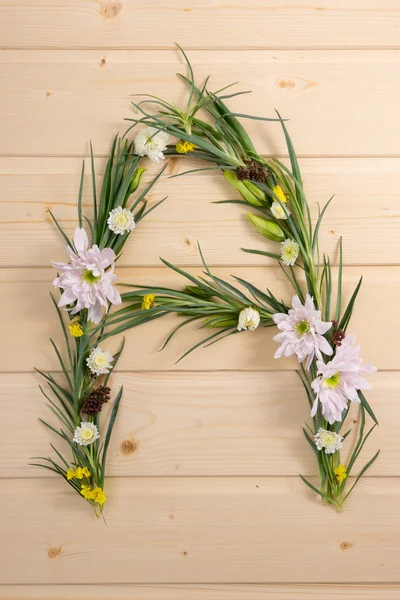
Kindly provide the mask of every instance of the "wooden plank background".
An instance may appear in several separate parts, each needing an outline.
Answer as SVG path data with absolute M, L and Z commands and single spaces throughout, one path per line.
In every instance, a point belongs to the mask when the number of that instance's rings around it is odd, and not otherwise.
M 400 290 L 400 0 L 240 1 L 140 0 L 0 0 L 1 77 L 0 92 L 0 285 L 2 304 L 0 384 L 2 392 L 0 433 L 0 598 L 7 600 L 115 599 L 168 600 L 316 600 L 340 597 L 344 600 L 400 598 L 399 549 L 400 454 L 398 443 L 400 368 L 398 345 Z M 369 396 L 381 423 L 368 443 L 368 456 L 381 447 L 381 455 L 340 516 L 317 501 L 296 475 L 315 475 L 315 465 L 300 432 L 308 409 L 292 361 L 274 361 L 272 331 L 255 331 L 195 353 L 179 364 L 174 363 L 202 334 L 194 328 L 180 335 L 160 354 L 157 349 L 176 321 L 172 318 L 127 333 L 127 349 L 112 384 L 125 386 L 124 400 L 109 456 L 107 527 L 96 521 L 58 479 L 27 466 L 30 456 L 45 453 L 50 437 L 36 419 L 46 413 L 33 367 L 58 371 L 47 337 L 59 335 L 48 295 L 54 274 L 49 261 L 63 259 L 64 248 L 47 214 L 50 207 L 69 232 L 75 225 L 80 166 L 92 139 L 101 175 L 112 135 L 126 126 L 122 119 L 131 115 L 130 94 L 151 91 L 179 104 L 185 92 L 175 73 L 185 69 L 173 43 L 177 41 L 189 51 L 199 79 L 211 72 L 214 86 L 238 81 L 238 90 L 252 89 L 253 94 L 235 98 L 231 105 L 242 112 L 271 116 L 275 107 L 286 117 L 301 161 L 307 193 L 315 216 L 317 204 L 336 194 L 321 232 L 322 245 L 337 265 L 337 240 L 342 234 L 345 248 L 345 294 L 347 298 L 362 273 L 365 279 L 352 326 L 362 346 L 364 357 L 379 367 Z M 265 247 L 264 241 L 247 225 L 241 207 L 211 203 L 233 195 L 221 175 L 199 174 L 169 180 L 191 165 L 175 158 L 148 198 L 152 204 L 168 193 L 169 199 L 133 234 L 117 272 L 124 282 L 182 285 L 184 280 L 161 266 L 159 255 L 197 274 L 201 269 L 196 241 L 200 242 L 209 263 L 222 276 L 240 275 L 289 299 L 291 293 L 281 272 L 267 260 L 240 252 L 240 247 Z M 246 124 L 261 153 L 287 158 L 278 125 Z M 354 409 L 350 415 L 356 428 L 359 415 Z M 89 204 L 90 189 L 86 189 L 83 204 Z M 156 171 L 149 165 L 148 179 Z

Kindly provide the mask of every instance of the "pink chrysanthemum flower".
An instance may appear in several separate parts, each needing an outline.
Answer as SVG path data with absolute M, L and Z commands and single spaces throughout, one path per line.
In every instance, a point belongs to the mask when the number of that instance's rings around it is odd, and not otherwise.
M 53 281 L 53 285 L 64 290 L 57 306 L 62 307 L 76 302 L 76 306 L 71 310 L 71 314 L 76 314 L 84 308 L 88 309 L 88 318 L 94 323 L 99 323 L 103 313 L 103 307 L 107 307 L 108 301 L 114 304 L 121 304 L 121 298 L 119 293 L 112 283 L 118 278 L 113 272 L 116 255 L 111 248 L 104 248 L 101 252 L 97 245 L 88 248 L 88 238 L 84 228 L 75 228 L 74 243 L 76 253 L 69 245 L 66 250 L 70 256 L 70 263 L 51 263 L 61 274 Z M 109 271 L 105 270 L 110 267 Z
M 359 403 L 361 401 L 356 390 L 364 390 L 372 388 L 368 382 L 360 373 L 369 373 L 377 370 L 370 364 L 362 365 L 362 360 L 359 356 L 360 346 L 353 347 L 356 339 L 354 335 L 346 335 L 342 345 L 338 347 L 334 358 L 326 364 L 317 360 L 318 376 L 312 383 L 312 387 L 316 395 L 315 401 L 310 415 L 315 416 L 320 401 L 324 418 L 331 424 L 337 421 L 341 421 L 343 411 L 347 408 L 348 400 Z
M 274 336 L 273 340 L 281 344 L 275 354 L 275 358 L 286 357 L 296 355 L 299 363 L 306 360 L 306 369 L 308 370 L 315 356 L 322 361 L 322 353 L 328 355 L 332 355 L 333 351 L 327 340 L 323 336 L 332 326 L 332 322 L 325 322 L 321 320 L 321 311 L 315 309 L 313 298 L 307 294 L 304 306 L 297 295 L 293 296 L 292 301 L 292 309 L 287 313 L 278 313 L 273 315 L 273 319 L 278 328 L 281 332 Z

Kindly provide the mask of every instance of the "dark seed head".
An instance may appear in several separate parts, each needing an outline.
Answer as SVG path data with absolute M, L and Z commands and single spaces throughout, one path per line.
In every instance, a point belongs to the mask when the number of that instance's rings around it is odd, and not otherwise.
M 101 412 L 104 403 L 106 403 L 110 398 L 110 387 L 101 386 L 96 389 L 91 391 L 86 397 L 83 402 L 81 412 L 87 415 L 95 415 Z

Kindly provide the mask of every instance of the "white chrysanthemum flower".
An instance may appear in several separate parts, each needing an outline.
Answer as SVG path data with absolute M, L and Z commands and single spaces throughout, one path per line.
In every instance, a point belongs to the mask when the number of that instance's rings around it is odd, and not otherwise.
M 74 442 L 82 446 L 86 446 L 91 444 L 95 441 L 100 438 L 99 432 L 97 427 L 94 423 L 88 422 L 81 422 L 81 425 L 77 427 L 74 431 L 73 442 Z
M 319 428 L 317 434 L 313 437 L 317 448 L 320 451 L 324 449 L 326 454 L 332 454 L 340 450 L 343 446 L 343 437 L 339 434 L 335 432 L 327 430 L 323 428 Z
M 297 242 L 289 238 L 281 242 L 281 259 L 286 266 L 290 266 L 294 265 L 297 259 L 299 252 L 299 246 Z
M 134 214 L 129 210 L 120 206 L 110 211 L 109 216 L 107 223 L 109 228 L 113 233 L 122 235 L 133 230 L 135 227 Z
M 252 307 L 246 307 L 240 312 L 237 327 L 238 331 L 247 330 L 255 330 L 258 326 L 260 322 L 260 315 L 258 311 Z
M 143 156 L 148 156 L 149 159 L 154 162 L 161 162 L 165 157 L 163 153 L 167 148 L 170 136 L 165 132 L 153 127 L 149 127 L 139 132 L 136 137 L 134 143 L 135 147 L 134 150 L 136 155 Z
M 332 322 L 323 322 L 321 319 L 321 311 L 315 309 L 313 298 L 307 293 L 304 306 L 297 295 L 293 296 L 292 301 L 292 309 L 287 313 L 277 313 L 272 316 L 273 320 L 280 331 L 273 339 L 277 342 L 281 344 L 275 354 L 275 358 L 279 358 L 283 356 L 288 357 L 296 354 L 299 363 L 306 359 L 306 369 L 308 370 L 315 356 L 322 361 L 322 353 L 328 355 L 332 355 L 333 351 L 329 343 L 323 336 L 332 326 Z
M 282 206 L 278 201 L 274 201 L 271 206 L 270 208 L 271 212 L 276 219 L 287 219 L 287 218 L 290 214 L 289 210 L 286 208 L 287 213 L 285 210 Z
M 317 361 L 318 375 L 311 385 L 316 395 L 315 401 L 311 412 L 311 416 L 315 415 L 320 401 L 322 414 L 331 425 L 336 421 L 341 421 L 343 411 L 347 408 L 348 400 L 353 402 L 360 403 L 360 399 L 357 390 L 366 390 L 371 388 L 370 383 L 360 374 L 376 371 L 376 368 L 369 364 L 362 365 L 362 360 L 359 356 L 360 346 L 353 347 L 355 343 L 355 335 L 347 335 L 340 346 L 338 346 L 334 358 L 326 364 L 321 360 Z
M 89 356 L 86 361 L 87 365 L 92 373 L 93 374 L 98 375 L 107 374 L 111 370 L 112 366 L 113 357 L 109 351 L 104 351 L 98 346 L 92 350 Z

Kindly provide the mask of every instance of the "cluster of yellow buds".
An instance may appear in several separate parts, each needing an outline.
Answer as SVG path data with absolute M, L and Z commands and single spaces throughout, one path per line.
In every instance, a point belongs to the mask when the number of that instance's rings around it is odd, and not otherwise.
M 153 294 L 146 294 L 143 298 L 141 308 L 143 310 L 148 310 L 153 307 L 154 307 L 155 303 L 155 295 Z
M 106 502 L 107 498 L 103 490 L 99 487 L 92 488 L 91 486 L 82 486 L 80 492 L 83 497 L 88 501 L 92 501 L 102 506 Z
M 186 154 L 189 152 L 193 152 L 197 146 L 192 143 L 185 141 L 182 140 L 176 144 L 176 151 L 180 154 Z
M 339 483 L 342 483 L 347 477 L 347 471 L 345 466 L 341 464 L 340 463 L 338 467 L 334 469 L 335 476 Z
M 83 468 L 79 467 L 75 470 L 70 467 L 67 471 L 67 479 L 70 480 L 75 478 L 80 480 L 84 478 L 89 478 L 91 475 L 91 473 L 86 466 Z
M 80 317 L 79 316 L 72 319 L 71 318 L 68 328 L 72 336 L 76 338 L 84 335 L 84 332 L 82 328 L 81 321 Z

